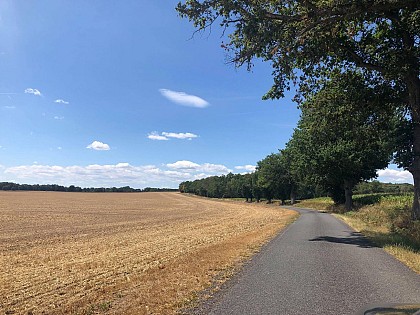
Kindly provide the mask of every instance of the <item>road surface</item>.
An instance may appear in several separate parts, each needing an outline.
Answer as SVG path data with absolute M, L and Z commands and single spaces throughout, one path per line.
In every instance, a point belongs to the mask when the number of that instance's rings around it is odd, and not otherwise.
M 291 315 L 296 314 L 349 315 L 381 305 L 408 303 L 420 304 L 420 276 L 415 273 L 381 249 L 376 247 L 341 221 L 329 214 L 299 208 L 287 207 L 301 213 L 301 217 L 278 236 L 247 264 L 241 272 L 230 281 L 212 298 L 190 312 L 194 314 L 280 314 Z

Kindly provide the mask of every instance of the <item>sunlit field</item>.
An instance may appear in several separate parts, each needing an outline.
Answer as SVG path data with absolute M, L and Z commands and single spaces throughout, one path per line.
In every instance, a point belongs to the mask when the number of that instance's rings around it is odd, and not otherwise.
M 116 314 L 173 314 L 177 309 L 190 305 L 198 292 L 214 284 L 214 279 L 228 273 L 297 216 L 294 212 L 271 206 L 232 202 L 215 201 L 173 193 L 69 193 L 47 192 L 0 192 L 0 314 L 95 314 L 99 313 Z

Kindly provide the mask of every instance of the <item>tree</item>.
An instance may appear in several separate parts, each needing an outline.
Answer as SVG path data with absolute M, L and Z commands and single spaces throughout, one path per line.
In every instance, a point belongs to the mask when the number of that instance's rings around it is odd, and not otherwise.
M 392 86 L 384 84 L 371 84 L 359 73 L 348 72 L 333 76 L 331 80 L 320 90 L 301 104 L 302 114 L 293 141 L 288 145 L 294 153 L 295 159 L 300 160 L 300 164 L 295 163 L 295 168 L 304 167 L 302 172 L 311 176 L 311 180 L 320 184 L 329 192 L 335 203 L 345 204 L 347 210 L 352 209 L 352 190 L 359 182 L 377 177 L 376 171 L 387 166 L 392 157 L 395 146 L 395 131 L 400 122 L 405 121 L 404 110 L 398 110 L 398 104 L 404 108 L 400 95 Z
M 275 154 L 271 154 L 262 160 L 257 163 L 258 181 L 259 186 L 262 187 L 269 202 L 271 202 L 272 198 L 278 198 L 282 200 L 282 204 L 284 204 L 286 199 L 290 196 L 292 188 L 291 182 L 287 170 L 287 166 L 283 157 L 280 153 Z
M 218 21 L 225 32 L 231 32 L 228 36 L 228 42 L 221 45 L 232 55 L 231 60 L 238 66 L 246 65 L 250 68 L 255 57 L 271 62 L 273 69 L 274 84 L 264 98 L 279 98 L 284 96 L 284 91 L 294 84 L 298 86 L 298 96 L 319 89 L 318 80 L 330 76 L 332 71 L 360 68 L 369 76 L 392 81 L 396 85 L 404 86 L 406 90 L 410 117 L 413 123 L 412 134 L 411 157 L 404 166 L 413 174 L 415 190 L 412 214 L 414 220 L 420 219 L 420 46 L 420 0 L 350 0 L 346 1 L 328 0 L 265 0 L 260 1 L 238 0 L 188 0 L 178 4 L 177 9 L 181 16 L 189 18 L 200 31 Z

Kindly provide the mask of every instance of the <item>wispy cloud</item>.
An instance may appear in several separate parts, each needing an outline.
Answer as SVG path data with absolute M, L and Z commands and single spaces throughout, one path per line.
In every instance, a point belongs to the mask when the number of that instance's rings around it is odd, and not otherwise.
M 167 89 L 159 89 L 160 93 L 165 97 L 171 101 L 181 105 L 186 106 L 200 108 L 204 108 L 210 105 L 207 101 L 199 97 L 194 95 L 190 95 L 184 92 L 180 92 L 174 91 Z
M 107 144 L 103 143 L 99 141 L 93 141 L 93 142 L 86 147 L 86 148 L 101 151 L 105 151 L 110 150 L 110 146 Z
M 198 135 L 192 133 L 186 132 L 188 133 L 180 133 L 166 132 L 162 132 L 162 135 L 169 138 L 184 139 L 191 140 L 198 137 Z
M 65 118 L 62 116 L 54 116 L 54 119 L 58 120 L 62 120 Z
M 160 135 L 156 132 L 153 132 L 149 133 L 147 137 L 152 140 L 162 141 L 166 141 L 169 140 L 167 137 Z
M 170 140 L 170 138 L 185 140 L 191 140 L 198 137 L 198 135 L 188 132 L 184 133 L 164 132 L 163 131 L 160 135 L 158 132 L 154 131 L 154 132 L 149 133 L 147 137 L 152 140 L 165 141 Z
M 13 106 L 3 106 L 3 108 L 8 109 L 14 109 L 17 107 Z
M 396 170 L 388 168 L 386 169 L 377 171 L 379 181 L 389 183 L 413 183 L 413 177 L 411 173 L 409 171 L 405 170 Z
M 38 89 L 28 88 L 26 89 L 25 89 L 24 93 L 31 94 L 38 96 L 42 96 L 42 94 Z
M 68 104 L 70 103 L 62 99 L 57 99 L 53 102 L 61 104 Z
M 250 173 L 255 171 L 256 167 L 255 165 L 244 165 L 242 166 L 235 166 L 235 169 L 242 171 L 248 172 Z

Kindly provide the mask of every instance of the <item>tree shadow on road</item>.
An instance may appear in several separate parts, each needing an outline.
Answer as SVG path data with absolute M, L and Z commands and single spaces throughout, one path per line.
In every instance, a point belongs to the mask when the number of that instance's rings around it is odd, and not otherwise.
M 358 314 L 369 315 L 416 315 L 420 313 L 420 305 L 418 304 L 416 305 L 399 305 L 391 306 L 375 307 L 365 311 L 362 313 Z
M 311 239 L 308 241 L 325 242 L 344 244 L 358 246 L 364 248 L 372 248 L 379 247 L 370 241 L 360 233 L 356 232 L 352 232 L 349 237 L 340 237 L 324 236 L 320 236 L 316 238 Z

